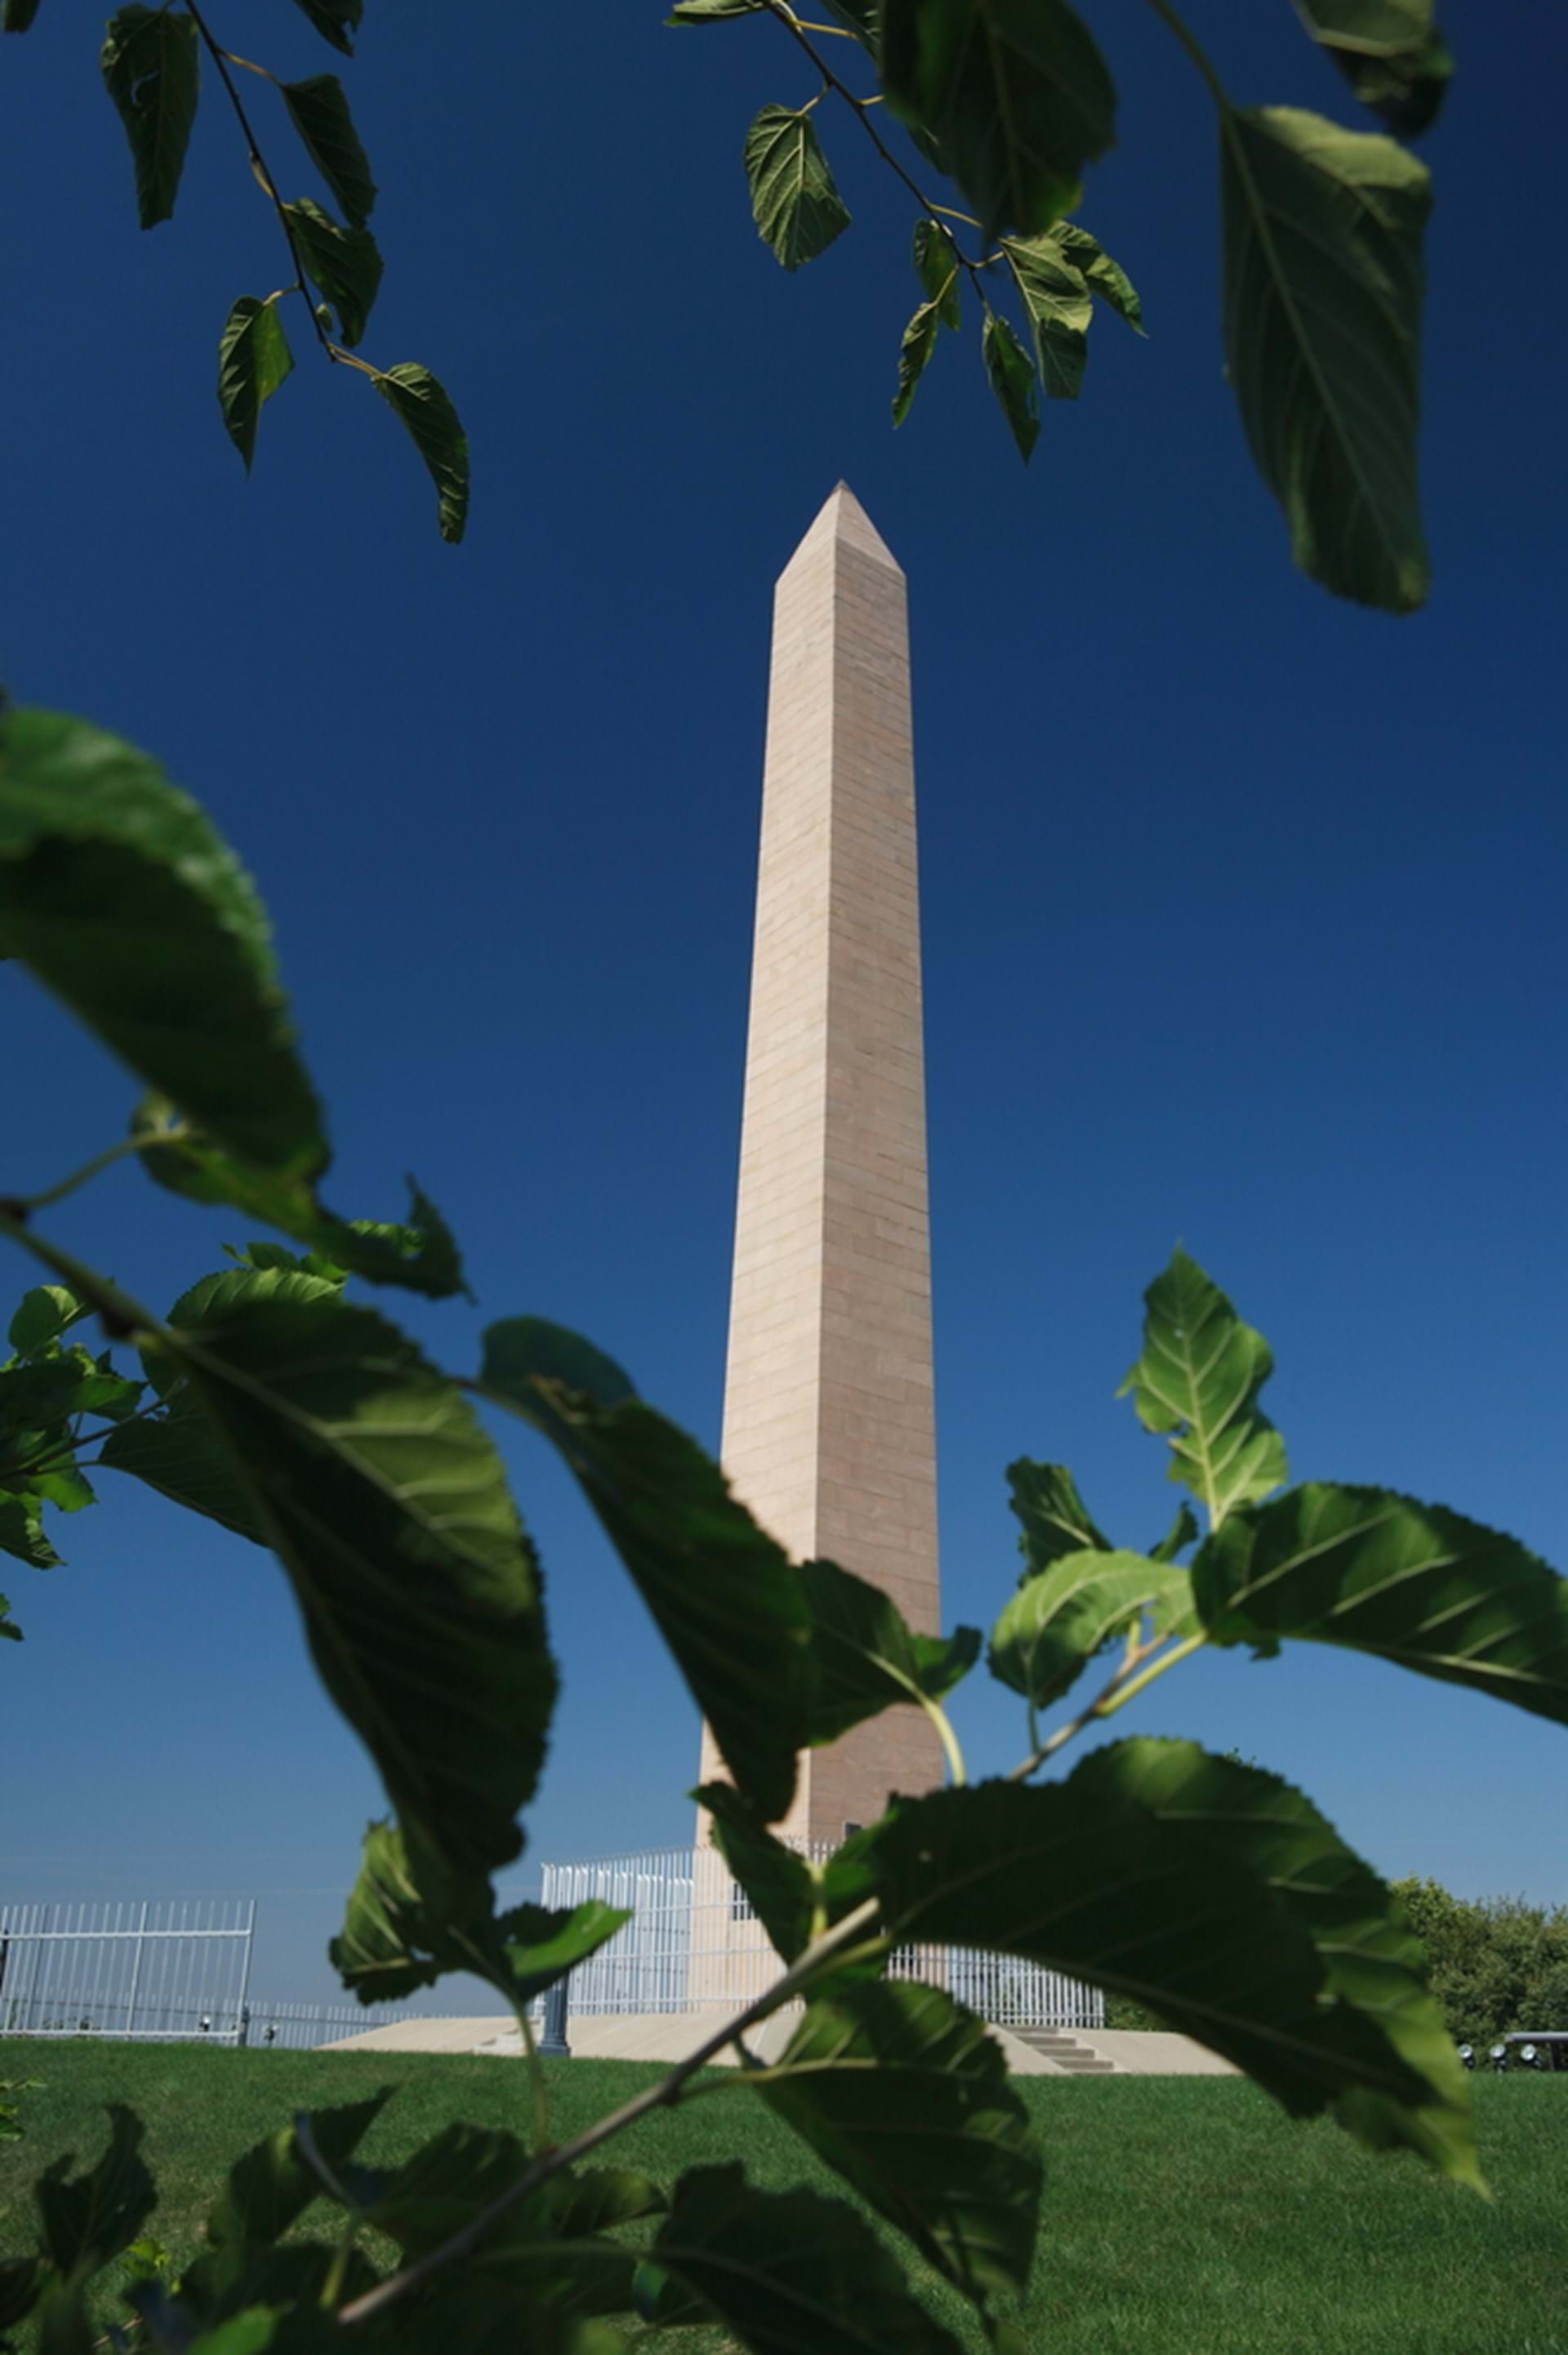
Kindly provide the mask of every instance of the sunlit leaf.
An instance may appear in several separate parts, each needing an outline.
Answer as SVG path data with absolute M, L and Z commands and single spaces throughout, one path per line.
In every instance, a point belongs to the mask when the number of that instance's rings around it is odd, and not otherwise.
M 902 425 L 910 412 L 921 376 L 935 349 L 940 326 L 940 306 L 932 301 L 917 308 L 905 331 L 900 346 L 897 387 L 892 406 L 894 426 Z
M 1050 232 L 1030 240 L 1003 239 L 1002 246 L 1030 322 L 1042 384 L 1050 398 L 1075 399 L 1078 394 L 1087 353 L 1087 336 L 1093 307 L 1086 281 L 1068 260 L 1055 238 Z
M 1104 250 L 1093 234 L 1076 224 L 1065 220 L 1056 223 L 1051 234 L 1068 260 L 1082 275 L 1090 289 L 1140 335 L 1143 331 L 1141 301 L 1126 272 Z
M 225 426 L 249 473 L 261 408 L 291 372 L 293 361 L 276 301 L 244 296 L 233 305 L 220 338 L 218 395 Z
M 770 104 L 760 111 L 747 133 L 744 155 L 758 232 L 786 269 L 791 271 L 822 252 L 850 223 L 850 216 L 836 188 L 810 112 Z
M 1189 1622 L 1192 1610 L 1192 1582 L 1187 1570 L 1124 1550 L 1090 1550 L 1064 1556 L 1022 1586 L 999 1618 L 991 1634 L 989 1664 L 993 1676 L 1042 1709 L 1067 1691 L 1091 1658 L 1114 1637 L 1138 1630 L 1147 1615 L 1155 1635 L 1171 1632 Z
M 1401 137 L 1414 137 L 1431 126 L 1438 114 L 1454 70 L 1454 60 L 1434 20 L 1433 0 L 1298 0 L 1298 10 L 1318 41 L 1340 68 L 1359 99 Z
M 1568 1723 L 1568 1582 L 1516 1540 L 1445 1508 L 1378 1489 L 1311 1482 L 1235 1518 L 1203 1544 L 1191 1568 L 1197 1605 L 1213 1641 L 1248 1642 L 1273 1650 L 1286 1638 L 1319 1641 L 1364 1651 L 1446 1681 L 1466 1685 L 1557 1721 Z
M 917 221 L 913 235 L 913 256 L 916 272 L 929 304 L 937 304 L 941 324 L 955 330 L 961 325 L 961 287 L 962 266 L 952 235 L 930 217 Z
M 10 1321 L 7 1336 L 11 1348 L 22 1359 L 48 1349 L 67 1329 L 90 1314 L 90 1307 L 64 1284 L 37 1286 L 26 1292 Z
M 1263 1336 L 1238 1318 L 1230 1301 L 1186 1253 L 1178 1248 L 1169 1267 L 1145 1292 L 1144 1347 L 1118 1395 L 1131 1394 L 1145 1428 L 1167 1435 L 1173 1454 L 1169 1476 L 1198 1496 L 1217 1528 L 1229 1512 L 1270 1494 L 1288 1476 L 1284 1440 L 1256 1407 L 1257 1395 L 1274 1369 L 1272 1353 Z
M 991 313 L 986 318 L 982 337 L 983 355 L 990 380 L 1023 459 L 1027 462 L 1040 432 L 1036 397 L 1036 373 L 1008 320 Z

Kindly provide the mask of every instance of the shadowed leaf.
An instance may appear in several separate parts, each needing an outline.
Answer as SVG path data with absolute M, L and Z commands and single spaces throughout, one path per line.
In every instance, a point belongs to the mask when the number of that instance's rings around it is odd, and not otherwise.
M 230 2168 L 225 2188 L 207 2212 L 203 2250 L 183 2279 L 182 2293 L 200 2307 L 217 2303 L 241 2280 L 252 2260 L 269 2252 L 322 2192 L 321 2181 L 302 2157 L 292 2123 L 254 2146 Z M 393 2094 L 386 2087 L 364 2102 L 312 2113 L 307 2120 L 314 2147 L 334 2170 L 342 2170 Z
M 341 341 L 349 349 L 359 344 L 382 280 L 384 263 L 373 234 L 364 227 L 343 228 L 309 197 L 284 206 L 308 273 L 322 295 L 337 311 Z
M 1110 1552 L 1110 1543 L 1093 1520 L 1078 1491 L 1073 1474 L 1065 1466 L 1020 1459 L 1008 1467 L 1012 1508 L 1022 1529 L 1019 1543 L 1027 1565 L 1019 1581 L 1021 1586 L 1065 1556 L 1090 1550 Z
M 952 236 L 935 220 L 927 217 L 916 223 L 913 237 L 913 256 L 916 272 L 929 304 L 937 306 L 941 324 L 956 331 L 961 325 L 960 281 L 963 271 Z
M 294 0 L 296 5 L 323 38 L 344 54 L 352 54 L 352 35 L 361 27 L 364 12 L 364 0 Z
M 1404 139 L 1421 134 L 1436 121 L 1454 71 L 1454 60 L 1434 20 L 1433 0 L 1297 0 L 1298 10 L 1319 43 L 1333 59 L 1358 97 L 1394 133 Z
M 813 1746 L 829 1743 L 890 1706 L 941 1700 L 965 1676 L 980 1654 L 980 1631 L 961 1628 L 947 1638 L 911 1631 L 892 1598 L 881 1588 L 822 1560 L 801 1564 L 800 1575 L 811 1621 L 812 1677 L 809 1714 L 809 1740 Z
M 939 142 L 943 163 L 980 218 L 987 243 L 1004 227 L 1029 237 L 1047 229 L 1076 203 L 1084 168 L 1114 143 L 1116 92 L 1102 56 L 1080 16 L 1063 0 L 883 0 L 880 71 L 886 98 L 896 113 Z
M 456 545 L 464 536 L 470 496 L 470 456 L 467 438 L 453 405 L 437 378 L 418 364 L 404 363 L 376 376 L 376 389 L 398 416 L 414 441 L 439 492 L 439 528 L 442 538 Z
M 993 313 L 986 317 L 982 336 L 982 349 L 987 373 L 1023 460 L 1027 463 L 1039 434 L 1035 371 L 1009 322 Z
M 157 2192 L 139 2149 L 146 2131 L 142 2121 L 127 2106 L 110 2105 L 111 2140 L 97 2165 L 72 2179 L 73 2155 L 67 2154 L 51 2164 L 34 2186 L 40 2216 L 42 2244 L 49 2260 L 61 2275 L 85 2278 L 105 2265 L 133 2240 L 157 2203 Z
M 374 208 L 377 192 L 366 152 L 356 132 L 343 86 L 335 75 L 321 75 L 281 85 L 282 97 L 300 137 L 351 227 L 363 229 Z
M 125 128 L 134 163 L 141 227 L 147 229 L 172 217 L 199 95 L 199 37 L 195 21 L 182 11 L 137 5 L 124 7 L 109 20 L 101 54 L 101 68 L 106 87 Z
M 940 307 L 932 301 L 921 306 L 912 317 L 905 332 L 900 347 L 897 387 L 892 406 L 893 423 L 896 427 L 904 423 L 910 411 L 921 376 L 935 349 L 940 326 Z
M 1403 614 L 1422 605 L 1428 592 L 1429 565 L 1418 500 L 1417 459 L 1424 234 L 1432 196 L 1426 169 L 1392 139 L 1348 132 L 1321 117 L 1288 108 L 1226 110 L 1221 123 L 1225 264 L 1224 333 L 1228 368 L 1255 464 L 1286 514 L 1297 564 L 1334 593 Z

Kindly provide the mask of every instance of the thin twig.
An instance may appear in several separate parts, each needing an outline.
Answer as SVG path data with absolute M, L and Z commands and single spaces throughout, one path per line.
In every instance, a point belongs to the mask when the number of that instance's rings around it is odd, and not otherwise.
M 127 1136 L 96 1156 L 57 1184 L 32 1195 L 14 1198 L 13 1216 L 18 1208 L 24 1216 L 58 1202 L 108 1167 L 121 1160 L 156 1146 L 184 1142 L 191 1134 L 188 1124 L 179 1122 L 165 1129 Z
M 815 48 L 785 0 L 763 0 L 763 5 L 796 40 L 822 79 L 825 89 L 834 91 L 851 107 L 881 157 L 913 197 L 927 217 L 948 209 L 933 205 L 881 137 L 866 110 L 874 101 L 862 99 L 842 80 Z M 987 299 L 980 280 L 983 265 L 975 263 L 962 250 L 949 229 L 942 229 L 958 260 L 969 274 L 982 303 Z
M 1079 1714 L 1035 1746 L 1006 1779 L 1017 1783 L 1025 1782 L 1037 1768 L 1092 1723 L 1113 1714 L 1168 1670 L 1200 1648 L 1208 1639 L 1202 1632 L 1161 1653 L 1162 1636 L 1144 1646 L 1129 1646 L 1128 1654 L 1097 1696 Z M 1134 1676 L 1143 1662 L 1150 1662 Z
M 435 2273 L 470 2254 L 506 2213 L 550 2179 L 653 2109 L 676 2104 L 686 2082 L 749 2026 L 787 2003 L 828 1962 L 851 1946 L 876 1916 L 879 1902 L 873 1897 L 846 1915 L 823 1939 L 814 1942 L 762 1996 L 725 2023 L 663 2078 L 603 2117 L 570 2141 L 542 2156 L 500 2195 L 439 2247 L 342 2308 L 337 2318 L 344 2326 L 367 2321 L 407 2296 Z
M 307 272 L 288 212 L 262 155 L 228 66 L 228 57 L 209 30 L 196 0 L 184 2 L 214 63 L 230 100 L 246 141 L 252 171 L 274 206 L 295 269 L 298 290 L 306 303 L 317 338 L 329 359 L 336 364 L 342 357 L 323 322 L 316 316 L 316 306 L 310 299 Z

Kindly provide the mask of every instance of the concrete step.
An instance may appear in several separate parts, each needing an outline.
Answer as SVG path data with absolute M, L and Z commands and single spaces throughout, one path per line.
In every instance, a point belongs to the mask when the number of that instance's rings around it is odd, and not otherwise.
M 1033 2028 L 1017 2028 L 1009 2031 L 1031 2049 L 1043 2054 L 1065 2073 L 1080 2075 L 1118 2073 L 1117 2065 L 1083 2044 L 1077 2038 L 1065 2031 Z

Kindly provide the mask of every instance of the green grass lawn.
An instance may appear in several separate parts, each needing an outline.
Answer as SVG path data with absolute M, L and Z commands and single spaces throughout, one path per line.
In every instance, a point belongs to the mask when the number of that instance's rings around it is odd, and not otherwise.
M 1047 2151 L 1047 2186 L 1025 2332 L 1041 2355 L 1568 2355 L 1568 2080 L 1480 2077 L 1475 2083 L 1483 2164 L 1496 2196 L 1491 2203 L 1438 2182 L 1412 2159 L 1370 2158 L 1330 2125 L 1296 2126 L 1246 2083 L 1226 2079 L 1021 2080 Z M 359 2099 L 388 2082 L 400 2089 L 363 2147 L 368 2163 L 394 2163 L 453 2117 L 527 2131 L 522 2068 L 498 2060 L 249 2052 L 0 2042 L 0 2078 L 42 2077 L 45 2090 L 24 2097 L 27 2140 L 0 2148 L 0 2254 L 31 2246 L 30 2176 L 59 2152 L 95 2157 L 104 2139 L 102 2105 L 123 2100 L 147 2121 L 147 2156 L 162 2195 L 155 2232 L 183 2259 L 194 2250 L 205 2205 L 227 2159 L 301 2109 Z M 741 2092 L 641 2121 L 613 2149 L 663 2179 L 693 2162 L 743 2156 L 759 2185 L 833 2184 L 782 2126 Z M 564 2138 L 656 2074 L 642 2065 L 574 2061 L 549 2064 L 556 2134 Z M 969 2346 L 980 2346 L 959 2302 L 938 2288 L 931 2301 Z

